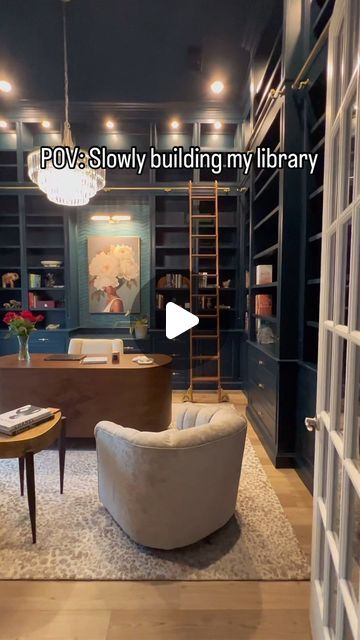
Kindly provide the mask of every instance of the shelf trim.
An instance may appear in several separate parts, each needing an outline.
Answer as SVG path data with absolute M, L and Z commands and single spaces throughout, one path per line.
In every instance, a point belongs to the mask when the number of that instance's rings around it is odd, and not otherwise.
M 278 242 L 270 247 L 258 253 L 253 256 L 253 260 L 262 259 L 260 258 L 265 257 L 274 253 L 278 250 L 279 246 Z
M 281 207 L 277 206 L 264 217 L 255 225 L 253 227 L 253 231 L 257 231 L 258 229 L 275 215 L 279 212 L 280 208 Z

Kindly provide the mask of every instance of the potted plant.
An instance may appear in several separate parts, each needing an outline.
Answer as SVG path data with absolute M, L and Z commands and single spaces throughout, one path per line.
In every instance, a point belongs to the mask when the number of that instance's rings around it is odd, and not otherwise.
M 28 361 L 30 360 L 28 345 L 30 335 L 36 328 L 36 323 L 43 320 L 44 316 L 40 314 L 35 316 L 29 310 L 24 310 L 23 312 L 17 313 L 10 311 L 3 318 L 4 323 L 7 324 L 9 332 L 9 337 L 13 335 L 17 336 L 19 348 L 18 356 L 19 360 Z
M 136 339 L 146 339 L 148 334 L 148 319 L 145 315 L 144 317 L 136 320 L 130 325 L 130 333 L 134 334 Z

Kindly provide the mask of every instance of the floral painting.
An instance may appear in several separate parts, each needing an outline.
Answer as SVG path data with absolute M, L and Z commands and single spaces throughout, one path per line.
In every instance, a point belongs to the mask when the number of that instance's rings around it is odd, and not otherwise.
M 90 236 L 88 241 L 89 287 L 89 308 L 91 313 L 140 313 L 140 239 L 136 237 L 128 237 Z

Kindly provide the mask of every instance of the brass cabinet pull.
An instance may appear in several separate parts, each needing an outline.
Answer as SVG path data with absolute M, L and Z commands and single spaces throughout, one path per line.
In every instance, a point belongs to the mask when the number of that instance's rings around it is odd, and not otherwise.
M 265 385 L 261 383 L 258 383 L 258 387 L 261 389 L 264 389 L 265 387 Z
M 259 360 L 258 363 L 260 365 L 264 365 L 264 361 L 263 360 Z
M 38 341 L 44 342 L 48 342 L 50 340 L 47 338 L 38 338 Z

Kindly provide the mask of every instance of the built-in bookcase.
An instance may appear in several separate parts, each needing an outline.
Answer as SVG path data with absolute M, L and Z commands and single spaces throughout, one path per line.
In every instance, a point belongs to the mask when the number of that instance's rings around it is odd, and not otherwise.
M 49 202 L 45 196 L 29 195 L 24 197 L 25 219 L 25 250 L 26 282 L 28 306 L 34 313 L 41 313 L 45 317 L 42 325 L 55 324 L 62 328 L 66 327 L 66 294 L 65 267 L 66 263 L 65 246 L 64 209 Z M 44 261 L 57 261 L 57 266 L 44 266 Z
M 0 195 L 0 305 L 0 330 L 6 326 L 1 326 L 4 315 L 10 309 L 21 310 L 23 305 L 22 294 L 21 246 L 20 216 L 18 195 Z
M 272 356 L 278 354 L 279 331 L 277 309 L 278 270 L 279 256 L 280 195 L 281 183 L 281 174 L 279 170 L 269 169 L 253 171 L 251 210 L 251 240 L 250 269 L 250 340 L 254 342 L 263 350 Z M 280 150 L 280 133 L 281 109 L 277 108 L 268 120 L 268 124 L 259 140 L 258 145 L 269 147 L 274 150 Z M 272 265 L 272 282 L 261 283 L 255 276 L 262 265 Z M 268 306 L 267 316 L 257 311 L 257 303 L 266 295 L 272 304 Z
M 323 196 L 324 170 L 325 118 L 326 96 L 326 47 L 324 47 L 317 65 L 313 67 L 311 84 L 305 96 L 304 110 L 307 125 L 306 132 L 306 149 L 319 155 L 314 176 L 306 175 L 305 234 L 305 264 L 303 338 L 302 345 L 302 359 L 314 366 L 317 366 L 320 280 Z
M 155 202 L 155 320 L 156 328 L 160 329 L 165 327 L 165 308 L 167 302 L 173 302 L 185 308 L 189 306 L 189 207 L 188 196 L 172 196 L 157 196 Z M 219 196 L 219 232 L 221 325 L 222 329 L 238 327 L 238 302 L 240 293 L 238 289 L 239 275 L 239 215 L 236 196 Z M 213 291 L 212 284 L 205 274 L 211 273 L 212 263 L 204 257 L 201 263 L 201 271 L 204 275 L 204 286 L 200 287 L 203 298 L 204 311 L 211 308 L 212 300 L 211 295 Z M 205 221 L 201 225 L 198 232 L 208 236 L 212 231 L 210 223 Z M 209 212 L 209 208 L 214 203 L 199 203 L 199 213 Z M 206 241 L 203 241 L 199 250 L 206 253 Z

